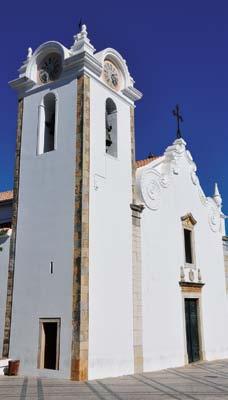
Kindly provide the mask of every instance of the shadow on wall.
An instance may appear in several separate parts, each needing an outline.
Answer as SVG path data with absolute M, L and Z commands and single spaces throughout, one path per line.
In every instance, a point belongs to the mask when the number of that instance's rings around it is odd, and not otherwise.
M 9 236 L 7 234 L 7 229 L 5 232 L 5 230 L 1 232 L 0 233 L 0 249 L 3 244 L 4 246 L 4 244 L 9 238 Z

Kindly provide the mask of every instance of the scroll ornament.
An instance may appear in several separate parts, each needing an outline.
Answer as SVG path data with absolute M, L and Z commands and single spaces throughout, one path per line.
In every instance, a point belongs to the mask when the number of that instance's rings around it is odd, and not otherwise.
M 152 210 L 156 210 L 159 208 L 160 200 L 160 196 L 161 188 L 159 180 L 160 182 L 160 174 L 156 173 L 156 171 L 150 170 L 146 170 L 143 174 L 143 175 L 141 179 L 141 193 L 144 201 L 148 208 Z
M 140 187 L 142 198 L 146 205 L 146 206 L 152 210 L 156 210 L 159 208 L 161 197 L 161 191 L 169 186 L 169 178 L 166 174 L 162 174 L 152 169 L 148 169 L 143 172 L 141 179 L 140 186 Z

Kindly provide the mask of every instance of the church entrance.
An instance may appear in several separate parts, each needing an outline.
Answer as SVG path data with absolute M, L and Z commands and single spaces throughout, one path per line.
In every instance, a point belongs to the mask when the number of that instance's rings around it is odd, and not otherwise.
M 186 330 L 187 350 L 189 363 L 195 362 L 199 360 L 200 358 L 200 351 L 199 336 L 198 313 L 198 299 L 190 298 L 185 298 L 185 310 Z

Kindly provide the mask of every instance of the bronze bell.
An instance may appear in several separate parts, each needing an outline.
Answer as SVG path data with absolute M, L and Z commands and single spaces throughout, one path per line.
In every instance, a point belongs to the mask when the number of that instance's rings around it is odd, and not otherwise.
M 112 144 L 112 142 L 111 137 L 109 132 L 106 132 L 106 147 L 110 147 Z

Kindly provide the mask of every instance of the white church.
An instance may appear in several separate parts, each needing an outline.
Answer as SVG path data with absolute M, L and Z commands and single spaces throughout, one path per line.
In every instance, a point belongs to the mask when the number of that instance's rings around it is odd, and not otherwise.
M 200 185 L 195 164 L 181 135 L 165 149 L 163 155 L 135 162 L 134 103 L 143 96 L 135 87 L 126 62 L 118 52 L 111 48 L 96 52 L 88 37 L 84 24 L 70 49 L 55 41 L 45 42 L 33 52 L 29 49 L 27 58 L 20 68 L 18 78 L 10 82 L 18 97 L 16 156 L 13 192 L 0 193 L 0 319 L 0 339 L 1 363 L 20 359 L 20 374 L 25 375 L 83 380 L 117 376 L 180 366 L 197 361 L 228 358 L 228 239 L 225 235 L 224 215 L 221 209 L 222 201 L 217 185 L 213 196 L 207 197 Z

